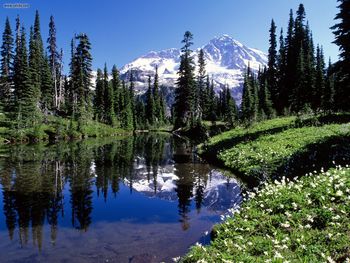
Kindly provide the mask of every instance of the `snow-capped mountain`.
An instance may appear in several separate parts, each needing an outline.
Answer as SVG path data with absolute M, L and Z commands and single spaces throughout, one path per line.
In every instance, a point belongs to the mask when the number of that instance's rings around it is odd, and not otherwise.
M 206 70 L 209 75 L 214 81 L 217 92 L 226 85 L 230 88 L 237 101 L 240 102 L 243 79 L 243 75 L 248 65 L 255 71 L 267 64 L 267 57 L 265 53 L 256 49 L 250 48 L 244 45 L 238 41 L 227 35 L 223 35 L 213 39 L 206 45 L 202 47 L 206 61 Z M 122 67 L 120 71 L 122 78 L 127 78 L 131 69 L 135 78 L 137 91 L 141 93 L 145 90 L 147 80 L 149 75 L 153 76 L 155 72 L 155 67 L 158 66 L 158 71 L 160 79 L 160 84 L 169 87 L 175 87 L 175 83 L 178 76 L 177 73 L 180 61 L 180 49 L 174 48 L 160 51 L 152 51 L 138 58 Z M 193 54 L 196 63 L 200 48 L 199 47 Z
M 162 167 L 158 167 L 156 177 L 153 177 L 153 171 L 147 171 L 147 167 L 143 164 L 135 165 L 135 172 L 132 184 L 128 179 L 124 179 L 125 185 L 132 186 L 133 190 L 143 194 L 151 198 L 158 198 L 164 200 L 176 202 L 179 198 L 177 188 L 182 186 L 182 182 L 178 187 L 178 172 L 175 164 L 169 164 Z M 208 209 L 217 212 L 223 212 L 242 203 L 241 189 L 236 180 L 227 178 L 220 172 L 216 170 L 211 170 L 207 173 L 210 173 L 209 180 L 205 182 L 196 182 L 192 190 L 192 195 L 191 199 L 195 199 L 198 192 L 198 186 L 202 187 L 202 205 Z

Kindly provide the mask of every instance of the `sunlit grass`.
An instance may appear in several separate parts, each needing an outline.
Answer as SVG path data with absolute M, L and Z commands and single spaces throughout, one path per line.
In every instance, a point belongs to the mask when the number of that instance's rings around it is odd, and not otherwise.
M 276 134 L 261 136 L 255 140 L 240 143 L 231 148 L 220 153 L 219 158 L 224 162 L 226 166 L 247 175 L 265 174 L 270 175 L 278 168 L 286 164 L 293 155 L 305 151 L 309 145 L 315 144 L 319 144 L 331 138 L 346 136 L 350 136 L 350 124 L 332 124 L 319 127 L 308 127 L 289 129 Z

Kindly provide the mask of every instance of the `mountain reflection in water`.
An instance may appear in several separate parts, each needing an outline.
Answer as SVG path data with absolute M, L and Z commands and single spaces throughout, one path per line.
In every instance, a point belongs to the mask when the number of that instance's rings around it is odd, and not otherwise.
M 7 257 L 1 262 L 34 262 L 41 261 L 60 262 L 64 261 L 87 262 L 106 261 L 113 262 L 139 262 L 140 258 L 145 262 L 169 261 L 173 257 L 186 253 L 188 248 L 203 237 L 227 210 L 241 202 L 240 188 L 235 179 L 228 179 L 220 171 L 198 159 L 193 153 L 190 142 L 164 134 L 146 134 L 126 138 L 102 140 L 90 140 L 46 146 L 42 145 L 27 146 L 29 145 L 10 146 L 1 152 L 0 163 L 0 186 L 2 193 L 0 197 L 0 252 Z

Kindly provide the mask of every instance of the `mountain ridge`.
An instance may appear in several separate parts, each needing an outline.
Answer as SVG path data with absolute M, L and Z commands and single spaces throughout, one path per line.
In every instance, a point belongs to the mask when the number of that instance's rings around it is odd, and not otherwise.
M 199 50 L 203 49 L 206 62 L 206 70 L 208 75 L 213 79 L 216 92 L 219 92 L 223 87 L 228 86 L 232 93 L 238 104 L 240 104 L 244 76 L 247 66 L 250 65 L 252 71 L 256 72 L 267 64 L 267 55 L 263 52 L 257 49 L 248 47 L 237 40 L 226 34 L 211 39 L 207 44 L 193 51 L 193 57 L 196 65 L 197 62 Z M 135 79 L 136 93 L 143 94 L 147 87 L 148 75 L 154 76 L 156 66 L 158 66 L 159 80 L 160 85 L 168 87 L 176 87 L 177 72 L 180 61 L 181 48 L 170 48 L 158 51 L 151 51 L 137 58 L 125 65 L 120 70 L 121 78 L 127 80 L 131 69 Z

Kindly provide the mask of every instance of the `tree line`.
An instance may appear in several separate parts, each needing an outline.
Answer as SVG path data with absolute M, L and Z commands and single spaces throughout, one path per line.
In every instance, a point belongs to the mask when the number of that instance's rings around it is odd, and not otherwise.
M 198 55 L 198 73 L 195 72 L 195 62 L 192 53 L 191 47 L 193 44 L 193 36 L 191 32 L 186 31 L 182 42 L 184 45 L 181 49 L 180 64 L 178 72 L 177 88 L 175 91 L 175 101 L 172 107 L 172 118 L 175 129 L 186 127 L 195 127 L 202 124 L 200 123 L 204 120 L 211 121 L 224 120 L 232 126 L 237 119 L 238 115 L 238 109 L 228 87 L 224 87 L 218 95 L 216 95 L 214 87 L 214 80 L 207 75 L 205 67 L 206 65 L 204 52 L 201 48 Z
M 119 72 L 115 64 L 109 74 L 106 64 L 103 70 L 97 69 L 95 88 L 92 82 L 93 74 L 92 65 L 91 44 L 87 35 L 83 33 L 75 35 L 71 41 L 71 50 L 69 68 L 69 72 L 66 76 L 63 71 L 63 51 L 58 49 L 57 45 L 56 28 L 53 15 L 50 17 L 48 38 L 46 48 L 41 35 L 39 11 L 36 11 L 34 24 L 29 31 L 29 41 L 27 41 L 27 33 L 18 15 L 16 19 L 15 32 L 12 31 L 10 21 L 6 18 L 4 31 L 2 37 L 0 75 L 0 101 L 1 111 L 6 117 L 7 125 L 13 128 L 23 128 L 34 127 L 47 120 L 49 116 L 65 117 L 82 123 L 87 120 L 95 120 L 116 127 L 128 130 L 158 128 L 167 122 L 165 102 L 159 88 L 158 74 L 156 71 L 153 84 L 149 83 L 149 91 L 146 100 L 141 96 L 134 93 L 135 85 L 132 71 L 128 73 L 129 77 L 128 83 L 120 79 Z
M 174 129 L 199 126 L 203 121 L 223 121 L 231 127 L 240 122 L 249 122 L 281 115 L 297 114 L 310 111 L 317 112 L 349 111 L 350 84 L 349 9 L 349 0 L 339 0 L 339 11 L 335 18 L 338 23 L 331 28 L 335 35 L 335 42 L 340 48 L 340 60 L 335 63 L 330 61 L 326 65 L 322 46 L 314 44 L 312 32 L 308 23 L 304 6 L 300 4 L 295 15 L 291 9 L 286 33 L 281 29 L 278 42 L 275 21 L 271 21 L 267 67 L 260 69 L 256 75 L 249 65 L 243 79 L 242 104 L 238 107 L 228 87 L 222 87 L 220 92 L 215 93 L 215 82 L 206 72 L 206 64 L 204 50 L 199 50 L 198 61 L 194 61 L 192 46 L 194 36 L 188 31 L 184 34 L 175 92 L 175 100 L 169 111 L 159 85 L 159 75 L 156 67 L 154 76 L 149 76 L 145 95 L 135 94 L 135 85 L 134 72 L 128 71 L 127 81 L 121 79 L 116 65 L 109 73 L 107 66 L 97 70 L 95 89 L 92 82 L 92 67 L 91 44 L 86 34 L 75 35 L 72 40 L 69 68 L 69 74 L 65 75 L 63 71 L 63 51 L 58 49 L 56 41 L 56 29 L 54 18 L 50 16 L 48 40 L 45 48 L 41 34 L 39 12 L 35 14 L 34 24 L 29 31 L 29 40 L 19 17 L 16 18 L 15 30 L 13 34 L 8 17 L 6 21 L 2 37 L 0 75 L 0 101 L 1 111 L 6 117 L 10 126 L 14 128 L 32 127 L 46 121 L 49 115 L 64 117 L 81 122 L 88 120 L 94 120 L 127 130 L 158 128 L 169 122 L 174 125 Z
M 242 102 L 239 109 L 232 98 L 229 89 L 225 87 L 218 96 L 215 96 L 213 81 L 210 85 L 209 76 L 205 77 L 205 63 L 203 51 L 199 52 L 197 78 L 195 74 L 195 63 L 193 59 L 191 47 L 193 39 L 191 32 L 187 31 L 182 42 L 184 45 L 181 51 L 179 75 L 173 108 L 173 117 L 175 128 L 193 127 L 205 120 L 215 121 L 220 120 L 224 121 L 231 126 L 241 122 L 245 123 L 278 116 L 297 114 L 308 112 L 316 112 L 326 113 L 338 111 L 346 111 L 350 109 L 350 67 L 349 0 L 338 0 L 340 12 L 334 18 L 339 22 L 331 28 L 335 35 L 334 43 L 338 45 L 340 50 L 340 60 L 335 63 L 329 61 L 326 65 L 322 46 L 317 45 L 315 49 L 311 28 L 306 20 L 306 12 L 303 4 L 299 5 L 295 18 L 292 9 L 290 13 L 286 36 L 281 28 L 278 44 L 275 21 L 272 20 L 270 29 L 268 57 L 267 67 L 262 68 L 256 73 L 248 66 L 244 76 L 244 81 L 242 93 Z
M 303 4 L 299 5 L 295 18 L 292 9 L 290 11 L 286 37 L 281 28 L 279 39 L 279 46 L 277 43 L 276 26 L 273 19 L 271 23 L 269 40 L 270 46 L 268 52 L 268 64 L 266 68 L 259 70 L 258 74 L 253 74 L 249 67 L 245 75 L 241 112 L 242 119 L 252 121 L 263 118 L 270 118 L 276 115 L 282 115 L 297 114 L 310 111 L 327 113 L 337 111 L 345 111 L 350 109 L 349 99 L 350 95 L 349 78 L 349 43 L 343 40 L 349 40 L 349 0 L 340 0 L 340 13 L 335 17 L 342 22 L 332 27 L 336 36 L 334 43 L 338 44 L 342 52 L 340 55 L 341 59 L 335 63 L 329 61 L 326 65 L 322 46 L 314 46 L 312 32 L 306 19 L 306 12 Z

